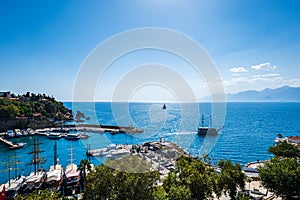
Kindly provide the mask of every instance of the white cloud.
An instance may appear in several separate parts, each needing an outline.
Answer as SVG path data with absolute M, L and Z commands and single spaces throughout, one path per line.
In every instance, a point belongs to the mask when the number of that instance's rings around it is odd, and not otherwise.
M 268 77 L 275 77 L 282 76 L 278 73 L 274 73 L 270 74 L 264 74 L 260 75 L 262 74 L 258 75 L 253 75 L 251 76 L 252 78 L 265 77 L 263 78 Z
M 228 80 L 224 81 L 223 82 L 223 83 L 225 87 L 232 86 L 243 83 L 251 84 L 258 83 L 262 84 L 267 83 L 269 83 L 282 82 L 283 78 L 280 74 L 276 73 L 274 74 L 254 75 L 246 77 L 245 76 L 232 78 Z
M 257 65 L 251 66 L 252 69 L 259 70 L 265 70 L 270 71 L 268 70 L 276 69 L 276 66 L 275 66 L 270 63 L 262 63 Z
M 247 72 L 247 70 L 243 67 L 237 67 L 235 68 L 231 68 L 230 71 L 236 73 Z
M 300 78 L 296 78 L 298 79 L 291 79 L 287 81 L 287 85 L 294 87 L 300 87 Z

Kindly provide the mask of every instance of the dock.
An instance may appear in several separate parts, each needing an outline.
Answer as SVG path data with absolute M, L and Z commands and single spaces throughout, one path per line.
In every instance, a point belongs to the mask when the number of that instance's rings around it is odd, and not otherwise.
M 1 137 L 0 138 L 0 142 L 1 142 L 9 146 L 11 150 L 12 149 L 22 148 L 24 146 L 23 142 L 22 144 L 14 144 L 11 142 Z
M 144 131 L 132 126 L 120 126 L 96 124 L 71 124 L 69 125 L 64 125 L 64 127 L 69 129 L 72 130 L 84 131 L 97 132 L 103 133 L 104 132 L 109 132 L 113 134 L 124 133 L 134 134 L 137 133 L 141 133 Z

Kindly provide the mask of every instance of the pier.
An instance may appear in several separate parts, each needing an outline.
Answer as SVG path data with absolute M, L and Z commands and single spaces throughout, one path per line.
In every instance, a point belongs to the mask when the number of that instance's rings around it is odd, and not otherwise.
M 24 146 L 25 145 L 21 143 L 19 144 L 14 144 L 11 142 L 1 137 L 0 138 L 0 142 L 1 142 L 9 146 L 11 150 L 12 149 L 15 149 L 20 148 Z
M 117 126 L 111 125 L 85 124 L 71 124 L 69 125 L 64 125 L 65 128 L 68 128 L 72 130 L 72 129 L 80 131 L 101 132 L 109 132 L 113 134 L 120 133 L 127 133 L 132 134 L 137 133 L 141 133 L 144 131 L 132 126 Z

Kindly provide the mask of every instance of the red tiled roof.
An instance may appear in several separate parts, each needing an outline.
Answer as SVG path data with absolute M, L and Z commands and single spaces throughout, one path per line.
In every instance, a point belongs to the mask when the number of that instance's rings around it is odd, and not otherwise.
M 300 141 L 300 136 L 292 136 L 288 137 L 289 140 L 298 141 Z

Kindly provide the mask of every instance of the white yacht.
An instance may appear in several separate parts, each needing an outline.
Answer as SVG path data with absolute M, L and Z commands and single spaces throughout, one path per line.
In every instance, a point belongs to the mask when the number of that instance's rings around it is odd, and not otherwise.
M 59 164 L 55 165 L 52 165 L 47 173 L 46 186 L 46 187 L 52 191 L 60 191 L 62 186 L 62 181 L 63 169 L 61 165 Z

